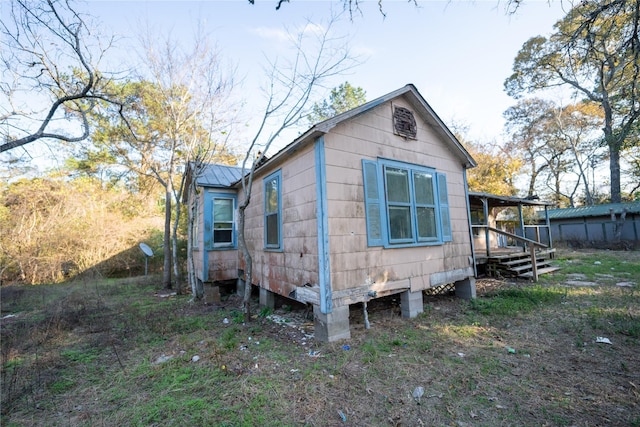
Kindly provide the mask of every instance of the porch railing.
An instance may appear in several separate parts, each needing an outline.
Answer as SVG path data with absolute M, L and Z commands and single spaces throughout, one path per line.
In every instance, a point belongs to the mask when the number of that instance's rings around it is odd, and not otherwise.
M 533 280 L 537 282 L 538 280 L 538 274 L 536 254 L 536 248 L 547 249 L 549 248 L 549 246 L 541 242 L 501 230 L 493 227 L 482 225 L 474 225 L 474 228 L 481 228 L 485 230 L 486 240 L 486 253 L 487 257 L 491 256 L 489 232 L 494 232 L 499 235 L 503 235 L 523 244 L 525 251 L 528 246 L 530 252 Z

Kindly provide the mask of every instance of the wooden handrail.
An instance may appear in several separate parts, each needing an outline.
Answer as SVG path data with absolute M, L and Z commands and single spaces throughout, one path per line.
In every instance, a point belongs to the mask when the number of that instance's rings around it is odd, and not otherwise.
M 493 227 L 487 226 L 482 226 L 485 227 L 489 230 L 498 233 L 496 234 L 501 234 L 515 239 L 519 241 L 543 248 L 549 248 L 549 246 L 545 244 L 529 239 L 525 237 L 516 235 Z
M 536 247 L 545 248 L 549 248 L 549 246 L 534 240 L 529 239 L 525 237 L 516 235 L 496 228 L 484 225 L 479 226 L 473 226 L 480 228 L 485 228 L 490 231 L 509 237 L 521 242 L 529 244 L 529 248 L 531 260 L 532 270 L 532 277 L 535 282 L 539 281 L 538 280 L 538 276 L 537 261 L 535 251 Z

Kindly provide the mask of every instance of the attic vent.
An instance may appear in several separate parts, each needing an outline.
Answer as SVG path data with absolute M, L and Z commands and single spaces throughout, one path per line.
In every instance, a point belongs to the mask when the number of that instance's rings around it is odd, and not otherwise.
M 394 129 L 395 133 L 399 135 L 407 138 L 416 139 L 417 131 L 417 127 L 413 112 L 408 109 L 401 107 L 394 107 L 393 119 Z

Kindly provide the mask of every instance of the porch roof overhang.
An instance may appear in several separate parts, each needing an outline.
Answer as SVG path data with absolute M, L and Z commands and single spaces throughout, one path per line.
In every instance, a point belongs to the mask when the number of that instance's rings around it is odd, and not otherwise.
M 534 206 L 546 207 L 547 206 L 553 206 L 553 203 L 545 201 L 541 201 L 536 198 L 522 198 L 511 196 L 503 196 L 481 192 L 469 192 L 469 202 L 470 206 L 481 206 L 486 202 L 489 209 L 500 207 Z

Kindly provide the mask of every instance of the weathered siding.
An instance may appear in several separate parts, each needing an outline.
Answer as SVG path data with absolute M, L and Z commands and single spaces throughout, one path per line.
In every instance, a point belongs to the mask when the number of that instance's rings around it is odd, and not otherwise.
M 213 251 L 208 251 L 208 282 L 231 280 L 238 278 L 238 257 L 237 250 L 215 250 Z
M 334 293 L 365 285 L 397 282 L 415 291 L 444 283 L 432 283 L 433 273 L 469 271 L 471 251 L 463 168 L 459 159 L 454 155 L 436 132 L 416 114 L 418 129 L 417 140 L 406 139 L 393 133 L 392 106 L 390 102 L 379 105 L 367 113 L 335 127 L 325 138 L 332 288 Z M 453 241 L 438 245 L 398 248 L 367 247 L 367 243 L 362 164 L 363 159 L 375 160 L 381 158 L 429 167 L 446 174 Z M 411 106 L 396 98 L 392 104 L 413 110 Z
M 207 223 L 211 221 L 205 221 L 205 217 L 212 215 L 211 206 L 207 206 L 207 204 L 211 205 L 211 194 L 226 194 L 235 195 L 235 190 L 206 188 L 202 188 L 197 194 L 190 193 L 188 202 L 191 209 L 196 202 L 197 204 L 197 240 L 192 246 L 195 271 L 197 279 L 206 282 L 222 281 L 236 279 L 238 275 L 238 262 L 237 249 L 227 248 L 211 249 L 207 247 L 207 239 L 210 239 L 212 229 L 207 229 Z
M 203 264 L 205 261 L 203 255 L 204 227 L 203 215 L 204 209 L 203 210 L 204 192 L 201 191 L 197 193 L 190 192 L 189 195 L 188 205 L 191 210 L 196 203 L 197 205 L 197 216 L 194 220 L 198 223 L 197 230 L 197 237 L 196 242 L 193 242 L 192 252 L 196 275 L 197 279 L 202 280 L 204 279 L 203 270 Z
M 286 296 L 298 286 L 309 284 L 314 285 L 318 283 L 318 254 L 316 208 L 316 177 L 314 149 L 311 143 L 308 147 L 294 153 L 282 164 L 271 168 L 259 169 L 254 178 L 250 204 L 246 211 L 246 234 L 249 248 L 254 259 L 253 272 L 253 283 L 277 293 Z M 282 209 L 282 223 L 283 247 L 281 251 L 264 250 L 264 195 L 263 178 L 279 169 L 281 173 Z M 239 201 L 244 197 L 240 191 Z

